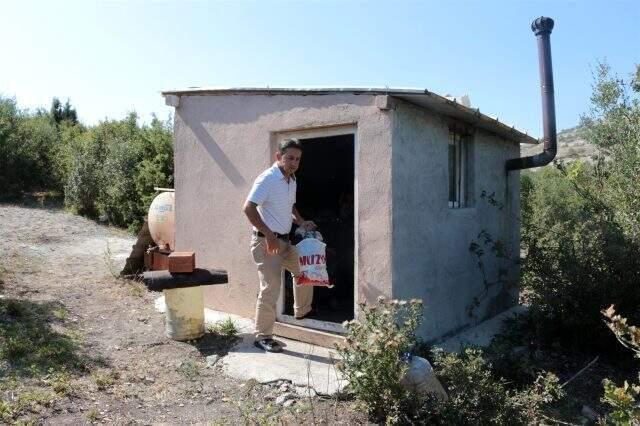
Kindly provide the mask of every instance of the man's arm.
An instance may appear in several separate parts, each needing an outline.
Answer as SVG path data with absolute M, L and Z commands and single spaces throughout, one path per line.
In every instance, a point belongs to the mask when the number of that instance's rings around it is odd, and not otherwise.
M 252 225 L 258 229 L 265 237 L 267 244 L 267 254 L 275 254 L 279 252 L 279 247 L 277 239 L 272 231 L 268 227 L 264 222 L 260 216 L 257 210 L 257 204 L 248 200 L 247 199 L 244 206 L 243 211 Z

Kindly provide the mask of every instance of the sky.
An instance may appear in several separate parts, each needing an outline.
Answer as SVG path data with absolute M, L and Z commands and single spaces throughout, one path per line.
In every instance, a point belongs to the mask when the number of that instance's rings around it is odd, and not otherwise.
M 133 110 L 146 123 L 153 113 L 164 119 L 172 113 L 159 91 L 201 86 L 253 87 L 344 86 L 425 88 L 442 95 L 469 96 L 473 106 L 539 138 L 542 130 L 536 39 L 529 27 L 533 19 L 542 15 L 552 17 L 556 24 L 551 36 L 558 130 L 573 127 L 589 106 L 594 67 L 604 59 L 620 77 L 627 78 L 640 60 L 640 0 L 579 1 L 494 1 L 353 1 L 349 0 L 251 1 L 60 1 L 6 1 L 0 9 L 0 96 L 14 97 L 21 108 L 49 108 L 52 98 L 69 99 L 84 124 L 95 124 L 104 119 L 120 119 Z

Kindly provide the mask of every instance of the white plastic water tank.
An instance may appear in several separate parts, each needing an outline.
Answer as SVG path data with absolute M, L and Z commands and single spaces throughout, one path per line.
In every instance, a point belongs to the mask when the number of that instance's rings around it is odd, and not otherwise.
M 175 249 L 175 196 L 174 192 L 162 192 L 154 198 L 149 208 L 148 217 L 148 225 L 151 236 L 155 243 L 161 248 Z

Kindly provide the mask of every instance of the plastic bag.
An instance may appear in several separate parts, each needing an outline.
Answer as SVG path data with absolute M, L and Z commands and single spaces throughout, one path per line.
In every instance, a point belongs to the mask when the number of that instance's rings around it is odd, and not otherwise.
M 322 237 L 318 231 L 306 231 L 303 235 L 304 239 L 296 245 L 298 253 L 298 259 L 300 271 L 300 275 L 297 277 L 296 284 L 301 285 L 322 286 L 332 288 L 333 286 L 330 282 L 327 271 L 326 264 L 326 245 L 321 241 Z

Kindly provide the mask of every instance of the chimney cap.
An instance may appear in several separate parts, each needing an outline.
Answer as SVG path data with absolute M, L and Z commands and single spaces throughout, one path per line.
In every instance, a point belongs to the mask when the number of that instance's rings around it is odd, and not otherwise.
M 536 36 L 544 34 L 550 34 L 552 31 L 554 26 L 554 22 L 552 18 L 542 16 L 537 18 L 532 22 L 531 27 L 532 30 Z

